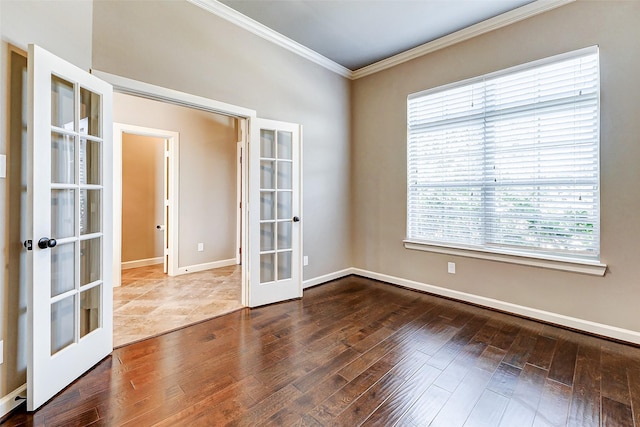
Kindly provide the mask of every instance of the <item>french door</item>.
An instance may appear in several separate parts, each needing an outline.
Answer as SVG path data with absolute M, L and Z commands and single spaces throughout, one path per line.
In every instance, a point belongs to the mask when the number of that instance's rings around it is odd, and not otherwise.
M 302 232 L 301 228 L 300 167 L 300 125 L 263 119 L 252 119 L 249 150 L 249 306 L 252 307 L 302 297 L 301 269 L 301 248 Z
M 28 212 L 25 248 L 28 252 L 28 279 L 27 410 L 34 411 L 112 351 L 112 151 L 112 86 L 35 45 L 30 45 L 28 53 Z

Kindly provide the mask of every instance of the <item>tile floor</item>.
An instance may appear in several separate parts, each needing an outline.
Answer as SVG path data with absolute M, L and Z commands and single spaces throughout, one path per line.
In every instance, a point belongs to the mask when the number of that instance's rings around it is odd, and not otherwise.
M 167 332 L 242 308 L 241 299 L 241 266 L 237 265 L 172 277 L 164 274 L 161 264 L 122 271 L 122 286 L 114 288 L 114 348 Z

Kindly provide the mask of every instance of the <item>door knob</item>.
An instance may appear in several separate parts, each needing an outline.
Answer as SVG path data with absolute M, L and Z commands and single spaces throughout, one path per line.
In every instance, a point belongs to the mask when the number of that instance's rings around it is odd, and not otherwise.
M 57 245 L 57 241 L 55 239 L 51 239 L 46 237 L 42 237 L 38 242 L 38 247 L 41 249 L 52 248 L 56 246 Z
M 292 220 L 294 221 L 292 222 L 299 222 L 300 220 L 301 219 L 297 216 L 294 216 Z

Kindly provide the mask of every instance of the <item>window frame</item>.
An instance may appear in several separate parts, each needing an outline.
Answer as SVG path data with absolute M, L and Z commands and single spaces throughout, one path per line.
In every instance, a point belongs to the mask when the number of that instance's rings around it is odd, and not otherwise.
M 592 257 L 575 256 L 571 254 L 565 255 L 525 249 L 515 249 L 500 247 L 467 245 L 455 243 L 425 241 L 409 238 L 410 232 L 410 200 L 409 163 L 410 159 L 409 144 L 410 131 L 409 126 L 409 102 L 413 99 L 470 85 L 483 81 L 506 76 L 516 73 L 591 54 L 599 54 L 597 45 L 541 59 L 483 75 L 447 84 L 411 94 L 407 98 L 407 127 L 406 131 L 407 159 L 406 237 L 403 241 L 404 247 L 408 249 L 475 258 L 561 270 L 601 276 L 605 273 L 607 266 L 601 262 L 601 237 L 598 237 L 596 256 Z M 601 220 L 600 206 L 601 174 L 601 162 L 598 154 L 597 165 L 598 199 L 596 213 L 599 227 Z M 601 85 L 598 80 L 596 126 L 598 135 L 600 135 Z M 598 138 L 598 153 L 601 145 L 600 138 Z M 484 137 L 483 145 L 487 144 Z

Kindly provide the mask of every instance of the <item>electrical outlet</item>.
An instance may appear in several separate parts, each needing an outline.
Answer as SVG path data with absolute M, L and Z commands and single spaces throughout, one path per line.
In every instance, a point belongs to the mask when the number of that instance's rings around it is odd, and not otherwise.
M 448 266 L 447 264 L 448 269 L 448 273 L 453 274 L 457 273 L 456 272 L 456 264 L 453 262 L 448 262 Z
M 4 345 L 4 341 L 2 340 L 0 340 L 0 364 L 4 363 L 3 362 L 4 348 L 3 343 Z
M 197 250 L 200 252 L 204 251 L 204 243 L 198 243 Z
M 309 263 L 309 258 L 308 256 L 304 256 L 303 259 L 303 266 L 307 266 Z

